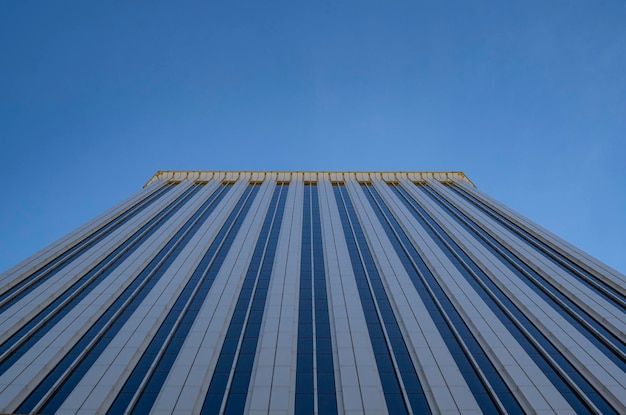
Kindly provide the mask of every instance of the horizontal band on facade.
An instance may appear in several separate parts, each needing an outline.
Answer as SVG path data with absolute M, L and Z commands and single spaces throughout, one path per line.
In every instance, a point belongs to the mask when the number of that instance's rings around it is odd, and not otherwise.
M 347 171 L 343 172 L 322 171 L 318 172 L 294 171 L 158 171 L 144 186 L 145 188 L 155 182 L 172 180 L 179 181 L 205 181 L 213 179 L 218 180 L 237 180 L 241 179 L 259 181 L 267 180 L 284 181 L 294 180 L 299 181 L 311 181 L 324 180 L 331 181 L 354 180 L 360 181 L 377 180 L 393 181 L 403 179 L 414 181 L 423 181 L 434 180 L 442 182 L 464 181 L 475 187 L 474 183 L 462 172 L 351 172 Z

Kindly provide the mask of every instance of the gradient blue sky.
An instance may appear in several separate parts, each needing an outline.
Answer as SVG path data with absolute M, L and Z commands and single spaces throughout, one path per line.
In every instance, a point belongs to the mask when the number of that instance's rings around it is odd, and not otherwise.
M 624 273 L 626 266 L 626 0 L 459 1 L 334 1 L 318 2 L 268 1 L 195 2 L 185 1 L 4 1 L 0 2 L 0 175 L 2 188 L 0 210 L 0 272 L 5 270 L 139 190 L 157 170 L 354 170 L 463 171 L 482 190 Z

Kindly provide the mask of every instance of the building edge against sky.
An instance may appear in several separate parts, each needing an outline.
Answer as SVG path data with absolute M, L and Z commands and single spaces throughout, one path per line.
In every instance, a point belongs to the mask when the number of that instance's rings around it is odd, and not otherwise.
M 143 413 L 151 411 L 162 413 L 322 413 L 531 412 L 626 413 L 626 277 L 480 192 L 462 172 L 250 172 L 160 171 L 135 195 L 0 276 L 0 413 Z

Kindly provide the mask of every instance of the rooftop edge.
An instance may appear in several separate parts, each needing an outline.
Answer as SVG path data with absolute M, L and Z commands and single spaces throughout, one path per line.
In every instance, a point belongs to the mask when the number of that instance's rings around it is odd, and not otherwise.
M 326 177 L 330 180 L 338 180 L 345 179 L 346 177 L 358 180 L 378 179 L 387 180 L 396 180 L 402 178 L 413 180 L 464 181 L 474 187 L 476 187 L 472 181 L 462 172 L 392 172 L 370 171 L 199 171 L 195 170 L 189 171 L 179 171 L 159 170 L 152 177 L 144 186 L 144 188 L 157 181 L 168 180 L 175 180 L 179 181 L 190 180 L 209 180 L 213 178 L 224 180 L 235 180 L 246 177 L 252 180 L 260 180 L 273 178 L 277 180 L 289 180 L 301 178 L 303 180 L 316 180 L 321 177 Z

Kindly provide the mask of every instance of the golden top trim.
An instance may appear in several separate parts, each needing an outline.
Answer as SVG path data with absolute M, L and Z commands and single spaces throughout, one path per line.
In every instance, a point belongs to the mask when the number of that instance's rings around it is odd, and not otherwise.
M 155 182 L 164 181 L 207 181 L 213 179 L 235 181 L 241 179 L 257 181 L 269 180 L 282 181 L 334 181 L 352 180 L 361 181 L 382 180 L 388 182 L 394 182 L 404 179 L 415 181 L 435 180 L 445 182 L 462 181 L 476 187 L 463 172 L 379 172 L 331 171 L 158 171 L 153 176 L 144 186 L 145 187 Z

